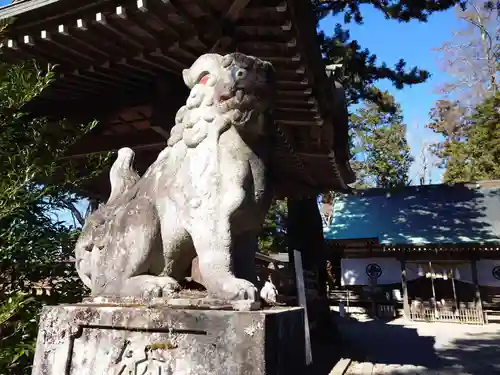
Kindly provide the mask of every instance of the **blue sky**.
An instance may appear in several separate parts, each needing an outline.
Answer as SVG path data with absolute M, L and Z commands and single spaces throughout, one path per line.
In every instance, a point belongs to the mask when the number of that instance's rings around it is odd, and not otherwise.
M 433 142 L 438 137 L 424 126 L 428 121 L 428 113 L 439 96 L 433 92 L 438 85 L 448 80 L 447 75 L 439 70 L 437 62 L 438 54 L 431 49 L 438 47 L 444 42 L 450 40 L 452 36 L 451 30 L 457 27 L 458 22 L 454 15 L 453 9 L 432 15 L 427 23 L 414 22 L 404 23 L 385 19 L 383 14 L 369 5 L 365 5 L 362 9 L 365 20 L 363 25 L 357 25 L 353 23 L 348 25 L 352 39 L 356 39 L 363 48 L 368 48 L 372 53 L 376 54 L 380 62 L 385 61 L 390 67 L 403 57 L 409 67 L 417 66 L 428 71 L 433 75 L 427 82 L 398 90 L 393 87 L 390 82 L 380 81 L 377 86 L 392 93 L 402 106 L 405 121 L 408 126 L 408 139 L 415 161 L 409 176 L 413 178 L 418 174 L 420 162 L 420 153 L 423 145 Z M 321 21 L 320 27 L 328 34 L 332 33 L 336 23 L 342 23 L 342 17 L 329 17 Z M 442 172 L 434 167 L 431 172 L 431 182 L 436 184 L 440 181 Z

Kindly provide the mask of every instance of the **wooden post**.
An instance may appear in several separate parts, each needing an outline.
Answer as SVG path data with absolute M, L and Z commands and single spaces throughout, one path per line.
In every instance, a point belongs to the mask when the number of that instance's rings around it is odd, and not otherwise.
M 429 261 L 429 270 L 431 277 L 431 284 L 433 300 L 434 316 L 436 319 L 439 315 L 439 313 L 437 307 L 437 301 L 435 289 L 434 278 L 434 272 L 431 261 Z
M 377 309 L 377 305 L 375 299 L 375 293 L 377 282 L 377 278 L 375 277 L 370 276 L 369 278 L 370 286 L 370 294 L 372 314 L 372 317 L 376 319 L 377 317 L 378 319 Z
M 453 294 L 454 298 L 455 310 L 456 308 L 455 314 L 459 314 L 459 304 L 456 291 L 455 280 L 455 276 L 453 271 L 452 269 L 451 275 L 451 279 Z
M 474 301 L 475 307 L 482 323 L 485 321 L 484 316 L 482 300 L 481 296 L 480 287 L 478 282 L 477 263 L 476 259 L 471 260 L 471 269 L 472 279 L 475 289 L 475 296 Z
M 304 308 L 304 320 L 305 342 L 305 349 L 306 365 L 310 365 L 312 362 L 312 356 L 310 335 L 310 331 L 308 315 L 307 303 L 305 290 L 304 275 L 304 271 L 302 265 L 302 259 L 301 254 L 298 250 L 294 250 L 294 267 L 296 278 L 298 305 Z
M 315 323 L 311 327 L 311 335 L 317 334 L 316 336 L 324 340 L 333 342 L 339 337 L 340 333 L 336 327 L 332 318 L 328 302 L 327 291 L 326 248 L 323 232 L 323 226 L 316 196 L 311 197 L 293 198 L 287 198 L 288 217 L 287 224 L 287 228 L 289 255 L 289 259 L 293 262 L 294 256 L 294 250 L 300 251 L 301 255 L 302 264 L 304 271 L 308 271 L 316 275 L 317 297 L 313 298 L 306 294 L 307 301 L 309 308 L 309 316 L 311 323 Z M 292 269 L 296 268 L 292 265 Z
M 401 265 L 401 275 L 402 283 L 403 301 L 403 305 L 404 317 L 407 319 L 411 319 L 409 300 L 407 284 L 406 263 L 406 261 L 403 257 L 400 261 Z

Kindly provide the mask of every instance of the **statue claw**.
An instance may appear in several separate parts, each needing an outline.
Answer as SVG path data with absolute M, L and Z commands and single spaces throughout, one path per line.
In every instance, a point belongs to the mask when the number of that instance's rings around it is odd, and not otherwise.
M 226 278 L 219 281 L 220 285 L 220 297 L 224 299 L 231 300 L 245 300 L 256 301 L 257 294 L 257 288 L 251 282 L 244 279 L 234 278 Z
M 180 290 L 180 285 L 175 279 L 165 276 L 159 276 L 144 275 L 138 276 L 132 278 L 127 281 L 122 293 L 125 296 L 136 296 L 141 297 L 147 300 L 159 297 L 167 297 Z

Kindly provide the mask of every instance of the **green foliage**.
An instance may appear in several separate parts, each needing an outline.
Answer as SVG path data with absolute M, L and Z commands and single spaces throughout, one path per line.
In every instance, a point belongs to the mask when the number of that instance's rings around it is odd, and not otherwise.
M 287 208 L 286 200 L 274 200 L 272 203 L 264 222 L 262 231 L 259 236 L 259 247 L 260 251 L 266 254 L 283 252 L 287 252 L 286 242 L 286 230 Z
M 26 369 L 24 373 L 28 373 L 29 366 L 35 349 L 35 342 L 32 338 L 36 336 L 37 328 L 36 312 L 39 310 L 39 305 L 34 298 L 22 293 L 15 293 L 0 304 L 0 335 L 2 339 L 0 342 L 0 374 L 4 375 L 20 373 L 18 369 Z
M 392 112 L 396 110 L 394 103 L 375 86 L 376 81 L 383 79 L 388 79 L 394 84 L 396 88 L 400 89 L 407 85 L 422 83 L 429 77 L 429 73 L 415 67 L 406 72 L 406 63 L 402 59 L 398 61 L 394 68 L 389 68 L 386 63 L 378 64 L 376 55 L 370 53 L 368 49 L 362 49 L 356 40 L 350 41 L 350 36 L 349 31 L 343 29 L 338 23 L 332 36 L 327 36 L 322 32 L 320 32 L 321 48 L 326 64 L 336 64 L 341 63 L 343 66 L 343 74 L 342 83 L 346 91 L 346 97 L 349 104 L 356 104 L 362 101 L 367 100 L 376 103 L 385 111 Z
M 331 13 L 336 14 L 343 13 L 346 23 L 352 20 L 362 24 L 363 18 L 360 7 L 365 4 L 370 4 L 385 14 L 386 18 L 406 22 L 414 19 L 425 22 L 432 13 L 445 10 L 457 4 L 465 6 L 467 1 L 463 0 L 386 0 L 382 1 L 368 0 L 340 1 L 332 0 L 313 0 L 319 15 L 324 16 Z
M 37 265 L 51 264 L 57 259 L 68 258 L 74 238 L 73 230 L 54 220 L 54 211 L 77 201 L 74 191 L 86 178 L 76 178 L 76 173 L 71 164 L 61 161 L 67 148 L 92 128 L 95 124 L 85 125 L 70 124 L 63 121 L 50 121 L 45 118 L 36 117 L 24 112 L 25 105 L 49 86 L 53 79 L 53 71 L 43 72 L 33 63 L 26 63 L 18 66 L 0 65 L 0 148 L 2 152 L 0 156 L 0 231 L 0 267 L 14 267 L 19 275 Z M 101 165 L 102 159 L 89 160 L 88 169 L 98 171 L 97 165 Z
M 394 188 L 408 185 L 409 181 L 408 173 L 413 160 L 410 154 L 410 149 L 406 139 L 406 126 L 403 122 L 400 106 L 395 104 L 395 113 L 387 113 L 381 110 L 378 105 L 369 102 L 350 116 L 351 132 L 351 137 L 354 141 L 352 151 L 355 156 L 352 165 L 357 175 L 357 188 L 375 187 Z M 383 94 L 389 98 L 385 100 L 395 102 L 388 93 Z
M 431 123 L 427 126 L 437 133 L 443 136 L 443 141 L 433 145 L 432 150 L 441 161 L 441 167 L 446 169 L 443 178 L 445 182 L 464 182 L 494 179 L 500 179 L 500 94 L 488 98 L 474 109 L 470 114 L 456 102 L 440 101 L 432 112 Z
M 333 35 L 327 35 L 320 31 L 321 48 L 326 64 L 343 64 L 343 75 L 342 82 L 346 90 L 347 99 L 349 104 L 355 104 L 365 100 L 376 103 L 384 110 L 393 112 L 397 110 L 393 102 L 387 101 L 387 97 L 375 86 L 376 82 L 381 79 L 389 79 L 398 90 L 405 86 L 424 82 L 429 76 L 428 72 L 414 67 L 407 70 L 405 61 L 401 59 L 391 68 L 385 63 L 377 63 L 377 56 L 373 54 L 366 48 L 362 48 L 356 40 L 350 40 L 349 31 L 337 23 Z M 467 1 L 453 0 L 388 0 L 384 1 L 374 0 L 357 0 L 349 1 L 327 0 L 313 0 L 319 19 L 332 15 L 343 14 L 345 23 L 354 22 L 362 24 L 363 20 L 361 6 L 368 4 L 383 12 L 386 18 L 404 22 L 415 20 L 425 22 L 432 13 L 445 10 L 457 4 L 464 6 Z
M 96 123 L 81 125 L 36 116 L 26 111 L 26 105 L 48 88 L 54 79 L 53 70 L 49 67 L 43 71 L 33 61 L 14 66 L 3 62 L 0 66 L 0 164 L 0 299 L 0 329 L 2 336 L 0 351 L 0 375 L 29 374 L 36 334 L 36 326 L 40 305 L 47 303 L 73 302 L 79 299 L 84 291 L 81 283 L 75 278 L 73 265 L 61 262 L 70 260 L 78 231 L 59 221 L 53 213 L 76 203 L 80 197 L 74 193 L 86 180 L 93 177 L 108 160 L 107 156 L 89 159 L 86 167 L 93 173 L 83 178 L 79 178 L 73 165 L 64 159 L 65 151 L 91 129 Z M 30 298 L 25 297 L 44 285 L 51 294 Z

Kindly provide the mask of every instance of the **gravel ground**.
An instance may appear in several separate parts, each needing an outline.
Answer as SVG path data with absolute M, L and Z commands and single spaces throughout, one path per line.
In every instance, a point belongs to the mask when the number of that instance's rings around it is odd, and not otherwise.
M 445 323 L 430 323 L 408 322 L 402 319 L 398 319 L 388 323 L 376 320 L 367 320 L 362 322 L 337 316 L 336 318 L 344 338 L 348 339 L 350 350 L 350 355 L 353 360 L 346 374 L 351 375 L 401 374 L 486 375 L 500 374 L 500 324 L 490 324 L 483 326 L 476 326 Z

